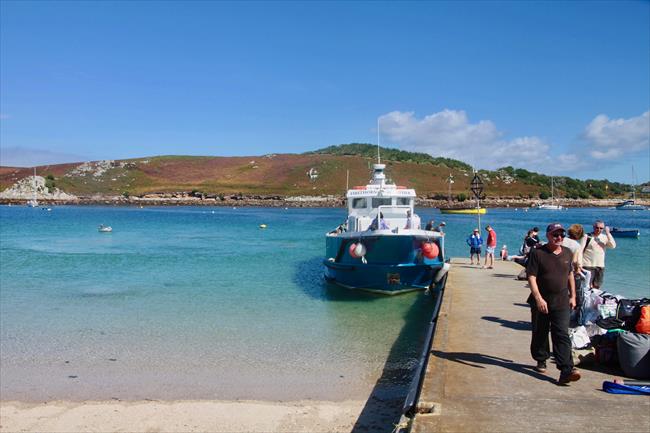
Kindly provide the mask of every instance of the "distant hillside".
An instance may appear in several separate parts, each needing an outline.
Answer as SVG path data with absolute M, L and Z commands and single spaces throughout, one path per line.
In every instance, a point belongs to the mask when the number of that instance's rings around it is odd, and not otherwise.
M 345 194 L 347 177 L 349 172 L 349 187 L 366 184 L 370 177 L 371 164 L 376 161 L 377 147 L 370 144 L 355 143 L 329 147 L 302 154 L 275 154 L 241 157 L 179 156 L 162 156 L 124 160 L 63 164 L 37 167 L 37 175 L 43 178 L 46 187 L 82 197 L 113 196 L 143 196 L 148 194 L 181 192 L 207 196 L 238 195 L 316 196 Z M 387 175 L 398 184 L 414 188 L 421 197 L 444 199 L 448 196 L 448 177 L 453 175 L 452 194 L 455 198 L 470 197 L 469 187 L 473 174 L 468 164 L 448 158 L 435 158 L 426 154 L 381 148 L 382 162 L 387 163 Z M 480 171 L 487 197 L 544 199 L 550 195 L 550 177 L 509 166 L 495 171 Z M 565 177 L 555 177 L 555 196 L 559 198 L 600 198 L 627 197 L 631 186 L 603 180 L 582 181 Z M 33 168 L 0 167 L 0 191 L 14 187 L 19 180 L 32 176 Z
M 576 199 L 616 197 L 623 196 L 631 191 L 631 185 L 605 180 L 587 180 L 583 181 L 564 176 L 553 177 L 556 197 L 563 197 Z M 538 198 L 546 199 L 551 195 L 551 178 L 545 175 L 507 166 L 494 171 L 482 170 L 478 171 L 484 178 L 491 179 L 495 178 L 505 180 L 507 184 L 520 183 L 536 187 Z M 439 157 L 433 157 L 427 154 L 380 147 L 380 152 L 382 160 L 406 162 L 425 163 L 457 170 L 463 172 L 463 176 L 472 170 L 471 166 L 461 161 Z M 377 146 L 371 144 L 353 143 L 335 146 L 331 146 L 308 153 L 341 155 L 357 155 L 372 158 L 377 158 Z
M 411 152 L 389 148 L 379 147 L 382 160 L 404 162 L 427 163 L 444 166 L 451 168 L 468 171 L 471 170 L 471 166 L 461 161 L 440 157 L 434 157 L 425 153 Z M 331 146 L 311 152 L 307 152 L 304 154 L 320 154 L 343 155 L 355 155 L 373 158 L 377 158 L 377 146 L 365 143 L 351 143 Z

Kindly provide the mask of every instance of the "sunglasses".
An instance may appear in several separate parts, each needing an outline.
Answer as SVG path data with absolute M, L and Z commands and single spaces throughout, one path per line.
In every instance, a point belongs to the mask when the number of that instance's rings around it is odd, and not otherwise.
M 594 226 L 594 229 L 596 229 L 602 230 L 606 227 L 602 226 Z
M 564 233 L 553 233 L 550 235 L 554 238 L 563 238 L 567 235 Z

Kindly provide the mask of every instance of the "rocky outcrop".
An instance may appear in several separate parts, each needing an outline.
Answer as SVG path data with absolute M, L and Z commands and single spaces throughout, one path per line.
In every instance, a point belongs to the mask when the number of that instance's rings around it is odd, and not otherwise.
M 74 195 L 69 194 L 57 188 L 50 189 L 46 185 L 46 179 L 40 176 L 30 176 L 20 180 L 10 187 L 0 193 L 0 199 L 9 200 L 29 200 L 35 198 L 39 200 L 66 201 L 76 201 L 78 198 Z

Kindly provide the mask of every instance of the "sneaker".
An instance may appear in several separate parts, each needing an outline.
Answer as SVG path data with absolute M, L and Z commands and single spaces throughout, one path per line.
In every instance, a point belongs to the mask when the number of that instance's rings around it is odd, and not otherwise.
M 578 381 L 581 377 L 580 372 L 575 368 L 574 368 L 568 372 L 564 373 L 561 373 L 560 378 L 559 376 L 558 383 L 561 384 L 567 384 L 570 382 Z
M 545 373 L 547 369 L 547 366 L 546 361 L 538 361 L 536 367 L 535 365 L 534 370 L 540 373 Z

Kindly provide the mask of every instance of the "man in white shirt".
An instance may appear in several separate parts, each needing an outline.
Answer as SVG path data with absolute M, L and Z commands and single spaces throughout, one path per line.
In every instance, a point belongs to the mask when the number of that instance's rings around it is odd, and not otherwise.
M 605 267 L 605 250 L 609 248 L 616 248 L 616 243 L 609 230 L 601 220 L 597 220 L 593 226 L 593 232 L 585 236 L 581 241 L 581 247 L 583 251 L 583 268 L 592 272 L 591 284 L 591 288 L 601 289 L 603 283 Z

